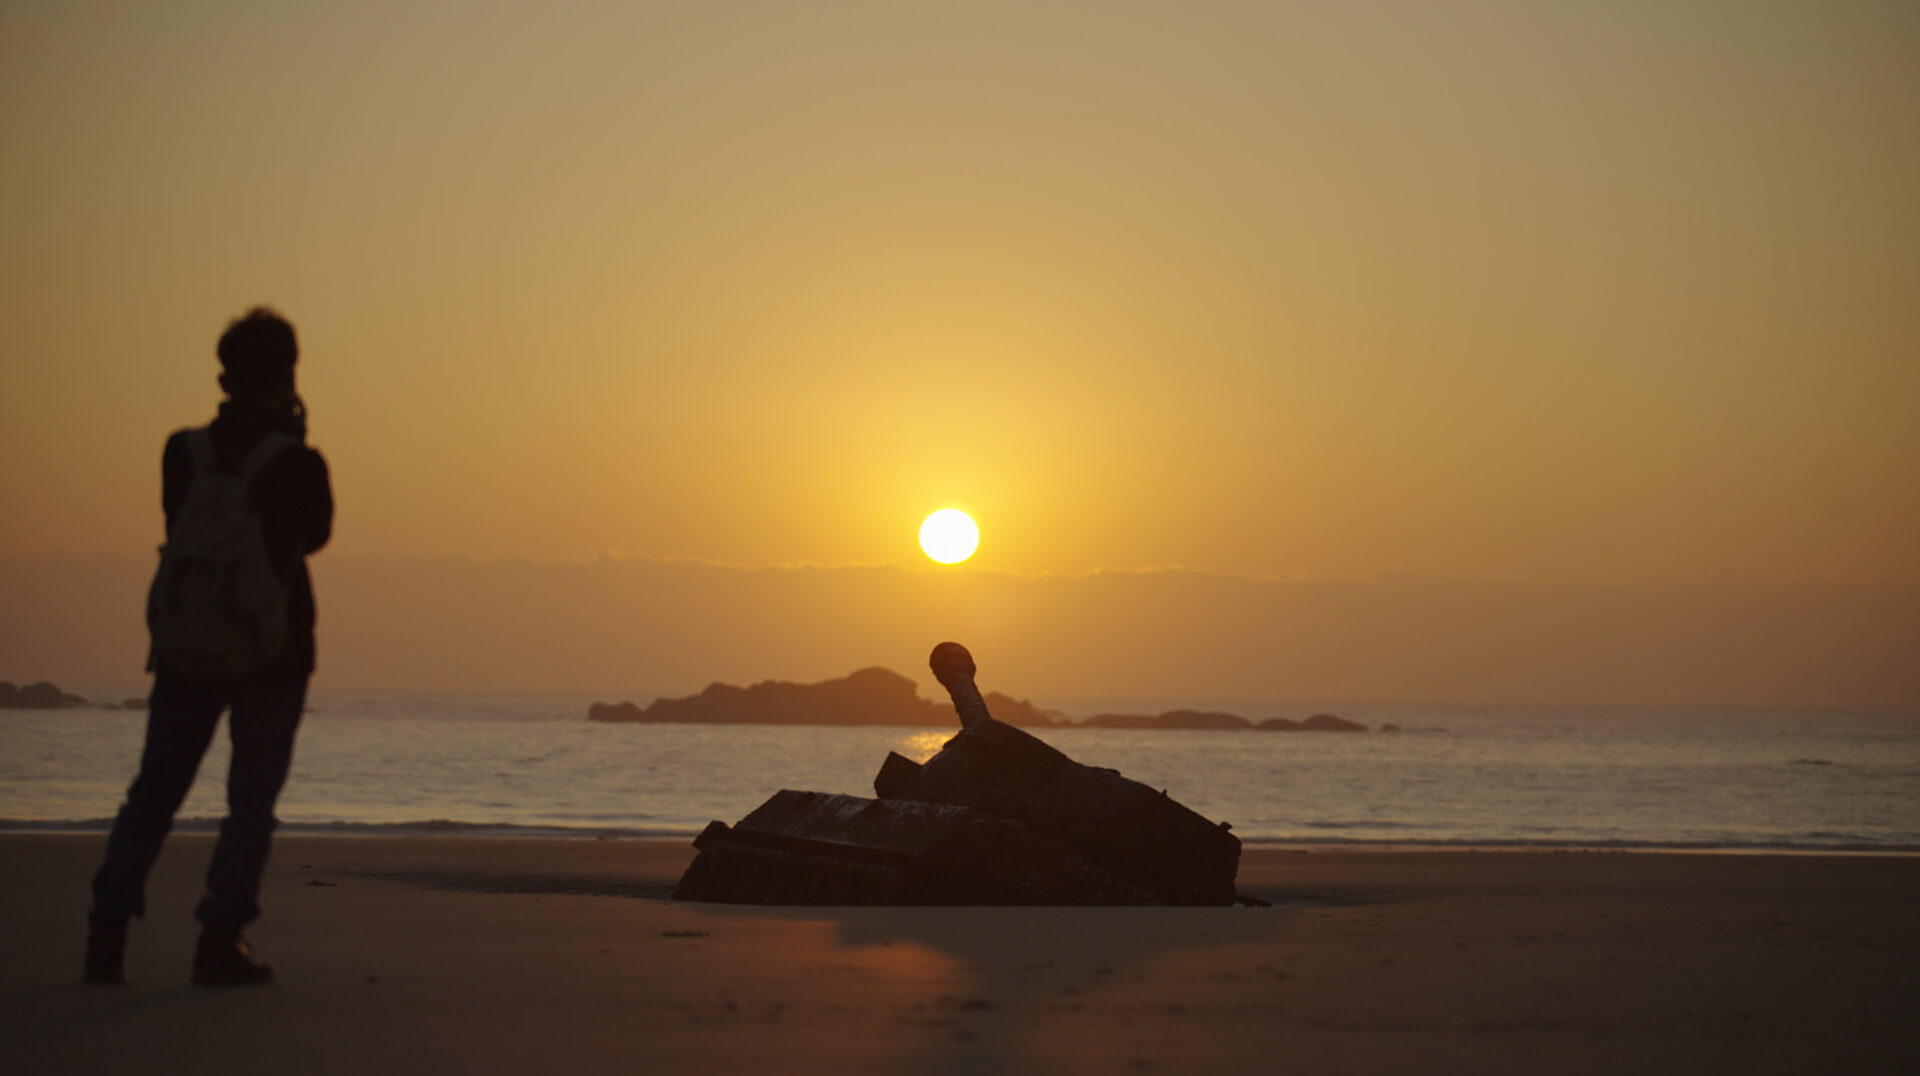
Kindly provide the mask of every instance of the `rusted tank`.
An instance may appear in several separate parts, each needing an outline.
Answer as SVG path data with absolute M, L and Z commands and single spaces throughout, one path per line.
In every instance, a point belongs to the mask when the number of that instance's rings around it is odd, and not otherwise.
M 783 790 L 732 827 L 714 821 L 694 842 L 699 853 L 674 892 L 675 899 L 768 904 L 843 905 L 994 904 L 1015 905 L 1158 904 L 1150 894 L 1087 860 L 1062 843 L 1019 824 L 964 807 L 907 801 L 882 801 L 847 795 Z
M 674 893 L 677 899 L 773 904 L 1232 904 L 1240 844 L 1224 823 L 1211 822 L 1161 792 L 1110 770 L 1084 766 L 1029 734 L 992 718 L 976 685 L 973 657 L 958 643 L 941 643 L 930 657 L 933 671 L 952 699 L 963 729 L 923 765 L 889 753 L 874 781 L 878 799 L 783 789 L 734 826 L 713 822 L 694 843 L 699 852 Z
M 1111 770 L 1082 765 L 1026 732 L 991 719 L 975 682 L 976 668 L 970 653 L 957 643 L 943 643 L 931 654 L 931 669 L 952 698 L 964 727 L 934 757 L 921 765 L 890 753 L 875 781 L 876 793 L 885 800 L 905 800 L 971 807 L 995 817 L 1012 819 L 1069 845 L 1086 858 L 1133 882 L 1165 904 L 1216 905 L 1233 904 L 1240 843 L 1225 824 L 1211 822 L 1159 791 Z

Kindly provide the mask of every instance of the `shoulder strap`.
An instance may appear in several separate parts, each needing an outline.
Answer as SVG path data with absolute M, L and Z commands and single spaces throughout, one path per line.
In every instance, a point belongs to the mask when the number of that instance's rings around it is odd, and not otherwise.
M 292 436 L 276 430 L 265 435 L 249 454 L 243 464 L 240 476 L 244 482 L 250 485 L 264 467 L 276 457 L 280 452 L 296 443 Z
M 186 437 L 192 463 L 195 474 L 202 474 L 212 471 L 214 464 L 214 458 L 210 426 L 188 430 Z

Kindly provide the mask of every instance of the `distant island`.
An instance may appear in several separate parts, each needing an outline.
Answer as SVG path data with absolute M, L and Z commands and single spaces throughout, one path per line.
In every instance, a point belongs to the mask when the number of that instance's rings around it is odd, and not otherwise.
M 0 709 L 56 709 L 88 707 L 92 705 L 87 699 L 65 692 L 49 682 L 43 681 L 19 687 L 8 681 L 0 681 Z
M 1206 729 L 1294 732 L 1351 732 L 1366 731 L 1366 726 L 1331 714 L 1315 714 L 1301 721 L 1278 717 L 1267 718 L 1257 722 L 1233 713 L 1184 710 L 1174 710 L 1155 715 L 1115 714 L 1097 714 L 1078 722 L 1077 727 L 1097 728 Z
M 919 698 L 914 681 L 884 668 L 874 667 L 859 670 L 846 677 L 812 684 L 768 680 L 745 688 L 716 682 L 697 695 L 677 699 L 661 698 L 642 708 L 631 702 L 591 704 L 588 718 L 604 722 L 884 726 L 928 727 L 954 724 L 952 706 Z M 1008 724 L 1030 727 L 1049 727 L 1061 716 L 1032 706 L 1029 702 L 990 692 L 985 698 L 994 717 Z
M 49 682 L 41 681 L 19 687 L 8 681 L 0 681 L 0 709 L 109 709 L 144 710 L 148 707 L 146 698 L 128 698 L 121 703 L 91 701 L 83 697 L 66 692 Z
M 939 727 L 953 725 L 956 720 L 951 704 L 920 698 L 914 681 L 887 669 L 872 666 L 841 678 L 810 684 L 768 680 L 745 688 L 715 682 L 695 696 L 658 699 L 643 708 L 629 701 L 590 704 L 587 719 L 599 722 Z M 1000 722 L 1025 728 L 1209 729 L 1291 732 L 1366 732 L 1366 726 L 1329 714 L 1317 714 L 1298 722 L 1276 716 L 1257 722 L 1232 713 L 1176 710 L 1156 715 L 1098 714 L 1076 722 L 1060 712 L 1038 708 L 1028 701 L 989 691 L 984 697 L 990 713 Z

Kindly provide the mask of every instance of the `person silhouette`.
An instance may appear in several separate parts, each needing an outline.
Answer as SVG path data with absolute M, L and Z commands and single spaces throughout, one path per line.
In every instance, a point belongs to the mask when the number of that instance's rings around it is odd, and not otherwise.
M 290 322 L 263 306 L 233 321 L 218 340 L 219 384 L 227 396 L 209 426 L 173 433 L 162 452 L 162 501 L 168 536 L 149 601 L 148 618 L 153 640 L 147 667 L 154 675 L 141 763 L 107 839 L 103 861 L 92 882 L 83 980 L 103 984 L 122 983 L 128 922 L 145 914 L 145 883 L 224 712 L 230 710 L 231 763 L 227 781 L 228 814 L 222 822 L 195 917 L 201 925 L 190 982 L 206 986 L 263 983 L 273 978 L 271 965 L 254 960 L 241 931 L 259 916 L 258 893 L 275 826 L 274 808 L 288 772 L 314 661 L 315 602 L 305 559 L 330 538 L 334 506 L 327 463 L 306 441 L 305 408 L 295 390 L 296 337 Z

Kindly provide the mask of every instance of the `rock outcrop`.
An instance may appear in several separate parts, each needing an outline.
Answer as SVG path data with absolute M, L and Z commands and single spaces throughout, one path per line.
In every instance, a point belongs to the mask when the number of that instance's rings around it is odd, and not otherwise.
M 1316 714 L 1300 722 L 1278 717 L 1263 720 L 1253 727 L 1261 731 L 1296 732 L 1362 732 L 1368 730 L 1365 725 L 1329 714 Z
M 601 722 L 639 722 L 646 719 L 640 707 L 630 701 L 624 701 L 617 703 L 606 703 L 597 701 L 589 705 L 588 716 L 589 720 Z
M 1073 727 L 1128 729 L 1190 729 L 1278 731 L 1283 732 L 1366 731 L 1366 726 L 1331 714 L 1316 714 L 1302 722 L 1280 717 L 1269 718 L 1256 723 L 1242 716 L 1224 712 L 1175 710 L 1156 715 L 1112 714 L 1097 714 L 1080 721 Z
M 1162 729 L 1211 729 L 1236 730 L 1253 728 L 1253 723 L 1246 718 L 1232 713 L 1185 710 L 1174 710 L 1155 715 L 1111 714 L 1096 714 L 1078 723 L 1083 727 L 1098 728 Z
M 85 707 L 91 705 L 86 699 L 63 691 L 50 682 L 42 681 L 20 687 L 6 681 L 0 681 L 0 708 L 35 709 L 55 709 Z
M 1366 726 L 1331 714 L 1314 714 L 1301 723 L 1299 731 L 1361 732 L 1366 731 Z

